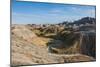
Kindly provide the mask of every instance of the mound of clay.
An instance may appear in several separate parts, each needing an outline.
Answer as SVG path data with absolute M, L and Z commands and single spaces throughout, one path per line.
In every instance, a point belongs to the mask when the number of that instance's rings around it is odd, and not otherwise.
M 37 35 L 31 31 L 24 25 L 14 25 L 12 30 L 12 34 L 13 34 L 17 36 L 22 38 L 27 41 L 33 41 L 31 40 L 35 38 L 36 36 L 37 38 Z

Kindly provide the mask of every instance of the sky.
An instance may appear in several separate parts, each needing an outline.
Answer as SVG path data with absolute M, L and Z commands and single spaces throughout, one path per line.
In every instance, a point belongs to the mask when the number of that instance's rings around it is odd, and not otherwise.
M 33 1 L 46 2 L 51 2 L 62 3 L 66 3 L 79 4 L 87 4 L 92 5 L 96 5 L 96 0 L 17 0 L 20 1 Z
M 22 2 L 13 0 L 12 5 L 12 23 L 15 24 L 53 24 L 60 23 L 64 21 L 74 21 L 80 19 L 84 17 L 95 17 L 95 6 L 88 6 L 69 4 L 62 4 L 52 3 L 48 3 L 32 2 Z

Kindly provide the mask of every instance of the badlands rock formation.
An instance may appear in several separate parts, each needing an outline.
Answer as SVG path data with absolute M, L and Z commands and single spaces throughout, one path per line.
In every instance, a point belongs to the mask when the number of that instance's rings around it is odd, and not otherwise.
M 61 54 L 53 53 L 49 52 L 47 44 L 50 40 L 54 40 L 53 39 L 42 37 L 37 36 L 33 31 L 29 29 L 27 25 L 12 25 L 12 28 L 11 33 L 12 31 L 11 35 L 12 33 L 11 38 L 12 40 L 11 41 L 12 45 L 11 43 L 11 64 L 12 66 L 23 65 L 39 64 L 45 64 L 60 63 L 66 63 L 73 62 L 88 61 L 94 61 L 95 59 L 91 56 L 84 55 L 79 53 L 75 54 Z M 58 44 L 62 44 L 61 42 Z

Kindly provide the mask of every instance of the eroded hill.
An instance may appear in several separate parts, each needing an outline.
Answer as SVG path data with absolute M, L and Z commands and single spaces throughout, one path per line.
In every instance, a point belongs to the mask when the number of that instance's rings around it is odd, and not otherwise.
M 17 25 L 12 25 L 12 31 L 11 29 L 12 35 L 11 34 L 12 39 L 11 52 L 11 62 L 13 66 L 22 65 L 39 64 L 43 64 L 60 63 L 67 63 L 72 62 L 89 61 L 93 61 L 96 59 L 92 56 L 90 56 L 86 54 L 83 55 L 80 51 L 81 50 L 79 40 L 78 34 L 80 33 L 73 33 L 68 30 L 66 31 L 65 32 L 63 28 L 55 27 L 50 27 L 46 28 L 46 31 L 45 28 L 40 28 L 36 29 L 33 27 L 29 25 L 19 25 L 15 24 Z M 55 29 L 56 31 L 56 32 L 54 31 Z M 63 29 L 63 33 L 62 31 Z M 50 33 L 51 32 L 53 33 Z

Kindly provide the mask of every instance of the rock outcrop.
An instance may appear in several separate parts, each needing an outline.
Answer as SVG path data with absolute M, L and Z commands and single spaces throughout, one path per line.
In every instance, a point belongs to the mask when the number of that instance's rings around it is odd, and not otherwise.
M 32 42 L 33 39 L 37 37 L 37 35 L 28 29 L 26 25 L 13 25 L 12 34 L 16 35 L 16 36 L 21 38 L 27 41 Z
M 94 57 L 95 58 L 96 57 L 96 53 L 95 53 L 96 51 L 95 47 L 96 49 L 96 44 L 95 39 L 96 41 L 95 36 L 96 38 L 95 34 L 96 36 L 95 32 L 87 31 L 78 31 L 80 32 L 68 33 L 70 34 L 66 33 L 60 33 L 60 36 L 59 34 L 57 38 L 60 40 L 55 40 L 48 43 L 49 50 L 51 53 L 66 54 L 74 54 L 79 53 Z
M 40 64 L 45 64 L 60 63 L 64 63 L 75 62 L 92 61 L 96 60 L 94 58 L 89 56 L 77 53 L 78 54 L 74 53 L 76 54 L 70 54 L 70 55 L 65 53 L 61 54 L 58 53 L 57 55 L 55 52 L 55 54 L 48 51 L 48 47 L 47 46 L 43 46 L 39 45 L 40 41 L 42 42 L 43 40 L 43 43 L 41 44 L 46 45 L 47 42 L 49 41 L 46 41 L 50 39 L 44 39 L 40 37 L 39 37 L 25 25 L 13 25 L 13 27 L 11 31 L 12 33 L 11 38 L 12 36 L 11 47 L 11 64 L 12 66 L 25 65 Z M 60 44 L 64 44 L 62 42 L 58 41 L 56 41 L 55 45 L 59 47 L 60 45 L 61 46 Z M 68 50 L 70 51 L 70 50 L 75 51 L 73 50 L 72 49 L 77 47 L 79 46 L 72 46 L 70 47 L 72 48 Z M 63 52 L 65 50 L 60 51 L 62 50 L 59 51 Z M 60 43 L 59 44 L 59 46 L 56 44 Z M 78 43 L 77 41 L 76 44 Z M 67 50 L 69 49 L 67 49 L 65 49 Z M 38 42 L 35 42 L 36 41 Z

